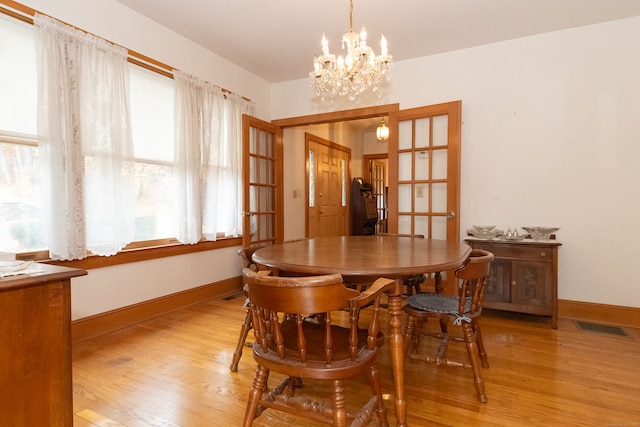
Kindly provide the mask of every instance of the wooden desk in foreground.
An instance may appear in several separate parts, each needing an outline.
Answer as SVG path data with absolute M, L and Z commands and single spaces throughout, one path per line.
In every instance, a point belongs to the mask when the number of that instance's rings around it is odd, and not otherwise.
M 39 273 L 20 275 L 0 278 L 0 408 L 1 424 L 8 426 L 60 426 L 71 427 L 73 423 L 73 405 L 72 390 L 70 278 L 88 274 L 83 270 L 38 264 L 43 271 Z

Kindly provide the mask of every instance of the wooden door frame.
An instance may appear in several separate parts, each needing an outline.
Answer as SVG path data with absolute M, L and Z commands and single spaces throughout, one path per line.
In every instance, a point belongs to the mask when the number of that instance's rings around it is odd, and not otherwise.
M 370 160 L 383 159 L 388 159 L 389 157 L 388 153 L 376 153 L 372 154 L 367 154 L 363 155 L 363 177 L 367 183 L 372 181 L 371 173 L 371 169 L 364 170 L 366 165 L 370 165 Z
M 399 103 L 391 104 L 347 110 L 343 110 L 335 112 L 315 114 L 288 118 L 272 120 L 272 124 L 281 128 L 298 127 L 356 120 L 380 117 L 389 117 L 388 125 L 390 129 L 389 146 L 398 144 L 397 135 L 397 128 L 398 124 L 397 115 L 400 108 Z M 305 225 L 305 233 L 308 233 L 308 223 L 306 220 Z M 350 192 L 348 192 L 348 205 L 350 208 Z M 349 175 L 351 175 L 351 165 L 349 165 Z
M 386 165 L 387 185 L 389 182 L 389 156 L 388 152 L 386 153 L 381 153 L 367 154 L 363 155 L 363 177 L 366 182 L 373 184 L 372 169 L 372 161 L 377 160 L 387 160 Z M 385 194 L 385 200 L 386 206 L 385 212 L 386 216 L 382 225 L 384 232 L 388 232 L 388 220 L 389 204 L 387 198 L 389 194 Z M 376 234 L 378 233 L 380 225 L 380 221 L 376 225 Z

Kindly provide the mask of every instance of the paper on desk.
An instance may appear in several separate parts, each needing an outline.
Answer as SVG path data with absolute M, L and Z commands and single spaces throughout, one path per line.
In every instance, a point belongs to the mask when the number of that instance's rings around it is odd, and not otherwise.
M 31 261 L 27 261 L 22 263 L 18 262 L 13 263 L 9 265 L 4 266 L 0 265 L 0 278 L 19 275 L 25 275 L 36 274 L 45 272 L 44 268 L 38 264 Z

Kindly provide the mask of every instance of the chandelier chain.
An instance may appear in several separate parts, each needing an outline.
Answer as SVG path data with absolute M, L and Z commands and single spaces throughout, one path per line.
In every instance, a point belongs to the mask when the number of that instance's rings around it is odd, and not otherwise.
M 353 31 L 353 0 L 350 0 L 350 8 L 349 27 L 349 32 L 352 33 Z

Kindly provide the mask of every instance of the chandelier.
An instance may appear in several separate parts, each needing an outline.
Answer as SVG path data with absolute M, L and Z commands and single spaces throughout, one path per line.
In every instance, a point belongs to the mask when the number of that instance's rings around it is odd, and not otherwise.
M 389 80 L 389 70 L 391 66 L 392 56 L 388 54 L 387 41 L 383 34 L 381 38 L 381 53 L 377 57 L 366 42 L 367 34 L 364 26 L 359 34 L 353 32 L 353 0 L 350 0 L 349 32 L 344 34 L 342 38 L 342 48 L 347 50 L 345 57 L 341 55 L 336 60 L 336 56 L 329 52 L 328 42 L 323 32 L 322 41 L 322 55 L 313 57 L 314 69 L 310 74 L 317 95 L 324 101 L 327 97 L 333 100 L 333 96 L 347 96 L 349 100 L 358 102 L 360 94 L 369 87 L 381 97 L 380 87 L 382 83 Z

